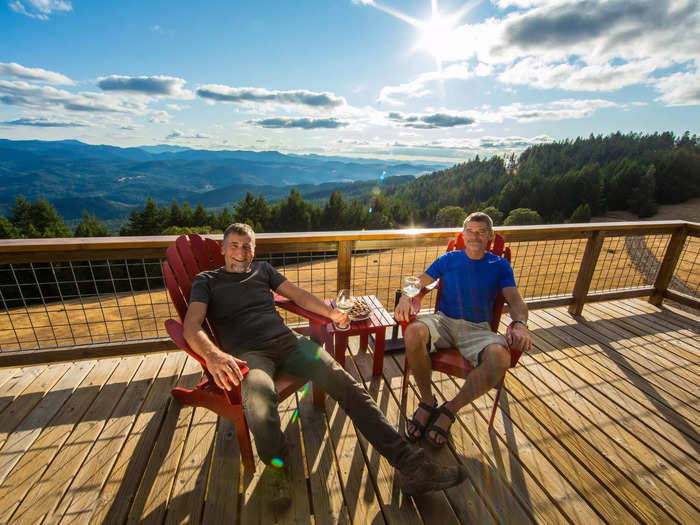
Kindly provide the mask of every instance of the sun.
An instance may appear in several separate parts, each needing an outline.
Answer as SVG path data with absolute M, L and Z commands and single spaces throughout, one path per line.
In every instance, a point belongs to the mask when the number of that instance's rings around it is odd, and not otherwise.
M 451 48 L 454 43 L 453 34 L 460 17 L 455 15 L 443 16 L 435 8 L 430 19 L 420 24 L 421 36 L 415 47 L 430 53 L 440 63 L 450 54 Z

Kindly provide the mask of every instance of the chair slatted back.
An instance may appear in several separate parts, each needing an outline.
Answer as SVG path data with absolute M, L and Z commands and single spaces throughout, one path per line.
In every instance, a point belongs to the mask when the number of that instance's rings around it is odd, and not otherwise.
M 487 251 L 511 261 L 511 252 L 510 247 L 506 247 L 503 237 L 498 234 L 494 235 L 493 244 L 490 240 L 487 246 Z M 500 291 L 499 292 L 493 306 L 491 326 L 492 331 L 497 332 L 499 326 L 505 299 Z M 446 252 L 465 249 L 466 245 L 461 231 L 456 238 L 449 241 Z M 435 303 L 434 312 L 437 313 L 438 307 L 442 292 L 442 280 L 440 279 L 437 286 L 437 293 Z
M 202 239 L 199 235 L 193 234 L 179 236 L 174 244 L 166 249 L 166 259 L 163 263 L 163 272 L 167 288 L 170 296 L 181 321 L 184 321 L 187 310 L 194 277 L 202 271 L 216 269 L 223 265 L 223 257 L 218 242 L 208 238 Z M 205 321 L 203 328 L 213 340 L 219 342 L 209 322 Z

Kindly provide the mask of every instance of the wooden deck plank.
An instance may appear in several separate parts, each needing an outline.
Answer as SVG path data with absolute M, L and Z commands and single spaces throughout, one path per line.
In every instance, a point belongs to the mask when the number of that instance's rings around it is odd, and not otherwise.
M 657 403 L 656 399 L 662 396 L 658 392 L 654 397 L 648 396 L 639 396 L 637 391 L 632 389 L 629 395 L 624 399 L 623 408 L 627 413 L 637 417 L 655 431 L 689 454 L 693 454 L 695 445 L 685 443 L 690 439 L 693 443 L 698 443 L 698 435 L 695 422 L 698 418 L 693 414 L 688 418 L 680 415 L 669 402 Z M 624 381 L 598 381 L 593 385 L 596 390 L 606 395 L 612 400 L 619 399 L 620 392 L 626 386 Z M 644 384 L 648 378 L 628 374 L 626 380 L 637 386 Z M 570 362 L 588 363 L 588 355 L 577 357 Z M 550 332 L 546 332 L 542 339 L 549 337 Z M 596 367 L 591 367 L 591 371 L 597 372 Z M 584 368 L 589 368 L 587 363 Z
M 19 395 L 39 376 L 49 368 L 45 365 L 40 365 L 18 369 L 12 369 L 11 374 L 2 386 L 2 397 L 0 397 L 0 418 L 4 416 L 5 409 L 12 404 Z
M 165 524 L 172 524 L 185 522 L 194 524 L 201 523 L 202 504 L 206 488 L 213 451 L 213 446 L 218 415 L 208 409 L 197 407 L 194 412 L 174 483 L 171 497 L 169 502 L 165 519 Z
M 566 346 L 576 350 L 585 351 L 588 356 L 600 360 L 605 367 L 615 371 L 622 378 L 630 382 L 642 383 L 650 388 L 645 388 L 645 392 L 650 390 L 656 391 L 655 398 L 670 399 L 666 402 L 674 404 L 680 402 L 692 407 L 696 405 L 694 397 L 690 396 L 686 390 L 679 388 L 675 382 L 658 374 L 638 363 L 639 355 L 633 360 L 619 353 L 607 344 L 605 336 L 600 335 L 590 327 L 582 324 L 576 325 L 570 325 L 567 312 L 553 310 L 541 313 L 539 319 L 547 323 L 543 331 L 550 337 L 555 337 L 562 341 Z M 643 388 L 636 383 L 636 388 Z
M 607 305 L 599 305 L 599 308 L 591 309 L 592 316 L 587 314 L 586 318 L 593 317 L 596 324 L 601 323 L 625 348 L 634 349 L 643 348 L 649 352 L 649 359 L 654 358 L 654 362 L 665 368 L 675 371 L 680 376 L 690 382 L 691 388 L 700 378 L 697 365 L 677 354 L 678 346 L 673 342 L 660 337 L 663 329 L 650 320 L 643 325 L 635 323 L 634 318 L 629 316 L 622 318 L 613 316 L 609 319 L 598 314 L 602 310 L 614 315 L 614 312 Z
M 209 524 L 213 523 L 217 524 L 236 523 L 239 510 L 239 494 L 241 470 L 240 453 L 234 423 L 228 419 L 219 417 L 217 425 L 217 436 L 214 450 L 206 499 L 203 514 L 202 523 Z
M 55 520 L 59 523 L 87 523 L 94 510 L 101 490 L 127 437 L 138 412 L 165 358 L 162 354 L 146 356 L 143 361 L 96 441 L 95 445 L 91 450 L 59 504 L 50 517 L 51 521 Z
M 70 435 L 43 475 L 40 481 L 33 486 L 29 493 L 13 515 L 11 519 L 31 523 L 41 522 L 44 517 L 51 512 L 58 503 L 85 459 L 103 428 L 131 378 L 143 361 L 142 355 L 121 360 L 81 420 L 74 428 Z
M 649 432 L 639 432 L 638 437 L 624 430 L 631 424 L 629 420 L 615 421 L 615 407 L 596 407 L 585 398 L 586 382 L 582 380 L 577 382 L 573 375 L 565 370 L 557 369 L 557 374 L 542 367 L 527 366 L 527 358 L 516 374 L 531 390 L 539 387 L 535 382 L 545 385 L 556 396 L 546 398 L 547 403 L 555 406 L 573 427 L 639 489 L 647 493 L 651 501 L 656 502 L 671 518 L 683 523 L 689 523 L 698 517 L 697 505 L 700 501 L 697 495 L 697 487 L 676 468 L 672 461 L 667 461 L 667 468 L 657 476 L 658 465 L 669 455 L 658 455 L 656 451 L 660 440 Z M 694 459 L 685 457 L 680 459 L 686 465 Z M 683 498 L 681 494 L 688 494 L 690 502 Z M 564 382 L 565 378 L 575 384 Z M 557 363 L 549 363 L 553 367 Z
M 601 522 L 601 518 L 589 504 L 577 493 L 574 485 L 555 468 L 544 453 L 510 420 L 508 392 L 502 391 L 499 411 L 494 419 L 493 433 L 488 434 L 487 419 L 494 402 L 493 390 L 474 402 L 477 409 L 464 417 L 467 428 L 471 428 L 488 454 L 489 458 L 501 477 L 514 485 L 513 490 L 538 523 L 563 523 L 568 521 L 590 525 Z
M 3 447 L 10 434 L 17 428 L 22 421 L 34 408 L 42 399 L 47 391 L 70 369 L 71 365 L 67 362 L 60 365 L 49 367 L 36 375 L 30 374 L 28 384 L 23 381 L 17 381 L 17 385 L 16 390 L 19 390 L 20 386 L 26 386 L 21 392 L 4 411 L 0 415 L 0 449 Z
M 183 406 L 176 402 L 170 404 L 160 431 L 158 440 L 152 452 L 145 472 L 135 497 L 127 519 L 127 523 L 161 524 L 166 512 L 175 477 L 182 455 L 187 434 L 195 408 L 188 406 Z M 198 384 L 202 376 L 202 369 L 198 362 L 188 356 L 181 376 L 177 382 L 178 386 L 190 389 Z
M 313 406 L 312 397 L 308 395 L 299 402 L 299 417 L 301 424 L 305 454 L 310 482 L 313 510 L 316 523 L 339 523 L 344 524 L 351 523 L 344 497 L 335 455 L 337 432 L 331 433 L 326 419 L 325 412 L 317 409 Z M 329 416 L 330 422 L 334 421 L 333 416 Z
M 121 523 L 125 521 L 142 477 L 159 431 L 164 416 L 171 401 L 170 390 L 182 371 L 186 356 L 184 352 L 168 354 L 152 385 L 122 449 L 97 500 L 94 512 L 89 520 L 93 523 Z
M 41 479 L 44 473 L 71 433 L 73 429 L 98 394 L 102 386 L 117 366 L 119 359 L 106 359 L 97 361 L 77 390 L 63 406 L 53 419 L 27 451 L 0 486 L 0 523 L 8 522 L 11 515 L 37 481 Z
M 598 316 L 619 324 L 623 327 L 631 325 L 640 330 L 648 326 L 655 329 L 653 336 L 671 344 L 668 349 L 687 363 L 695 364 L 700 353 L 700 344 L 698 333 L 688 329 L 688 324 L 681 326 L 670 322 L 658 315 L 661 310 L 653 311 L 643 310 L 638 308 L 636 303 L 631 302 L 622 304 L 609 304 L 604 308 L 592 308 L 591 310 Z M 648 305 L 653 308 L 653 305 Z
M 544 317 L 538 317 L 533 320 L 533 326 L 538 326 L 542 329 L 537 331 L 538 335 L 550 345 L 580 363 L 597 376 L 599 380 L 615 387 L 620 393 L 624 395 L 623 399 L 633 399 L 648 407 L 666 407 L 670 412 L 664 412 L 664 417 L 670 421 L 674 419 L 673 412 L 676 412 L 692 425 L 697 426 L 693 422 L 700 415 L 700 411 L 678 399 L 659 387 L 651 383 L 647 377 L 637 375 L 634 371 L 623 366 L 618 366 L 602 352 L 595 349 L 595 344 L 582 346 L 578 343 L 574 346 L 570 345 L 548 329 L 553 325 Z M 686 426 L 686 422 L 680 422 L 681 426 Z
M 568 410 L 566 404 L 554 400 L 543 385 L 536 383 L 530 374 L 514 374 L 509 384 L 509 391 L 515 393 L 529 412 L 545 425 L 555 438 L 567 451 L 570 462 L 577 461 L 595 480 L 595 490 L 613 505 L 624 508 L 623 516 L 628 513 L 637 520 L 656 523 L 667 521 L 668 517 L 658 503 L 636 485 L 633 480 L 627 477 L 606 454 L 599 443 L 593 443 L 585 436 L 576 431 L 581 422 L 580 418 L 575 412 Z M 607 492 L 600 491 L 601 487 Z
M 19 424 L 9 436 L 0 450 L 0 485 L 4 480 L 23 455 L 32 445 L 39 436 L 43 429 L 53 418 L 95 364 L 95 361 L 85 361 L 71 366 L 67 371 L 47 392 L 31 411 Z
M 620 337 L 611 332 L 604 322 L 597 323 L 590 325 L 583 319 L 575 320 L 559 309 L 552 309 L 541 313 L 543 318 L 550 317 L 556 320 L 557 327 L 549 330 L 552 333 L 560 336 L 568 342 L 573 337 L 579 338 L 583 343 L 596 344 L 606 352 L 612 360 L 654 383 L 658 384 L 668 391 L 673 392 L 674 396 L 691 405 L 697 403 L 698 397 L 693 391 L 697 389 L 686 379 L 675 374 L 679 367 L 674 366 L 670 363 L 659 364 L 660 358 L 648 359 L 655 355 L 647 353 L 642 357 L 639 351 L 645 348 L 628 348 L 623 341 L 619 341 Z M 574 347 L 577 343 L 570 343 Z

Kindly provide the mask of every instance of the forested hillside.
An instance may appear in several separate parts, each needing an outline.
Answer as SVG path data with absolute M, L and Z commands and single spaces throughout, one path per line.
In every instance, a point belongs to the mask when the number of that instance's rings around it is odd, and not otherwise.
M 700 138 L 687 133 L 680 137 L 667 132 L 648 135 L 616 133 L 605 137 L 594 136 L 530 147 L 519 156 L 479 158 L 419 177 L 390 177 L 384 180 L 355 182 L 334 187 L 307 188 L 305 200 L 296 188 L 276 202 L 268 202 L 261 193 L 257 196 L 249 192 L 231 209 L 207 209 L 200 204 L 194 208 L 177 200 L 159 205 L 149 197 L 144 208 L 134 208 L 119 232 L 123 235 L 149 235 L 180 232 L 194 229 L 201 232 L 220 231 L 233 220 L 250 223 L 257 231 L 272 232 L 281 231 L 342 230 L 395 228 L 410 226 L 458 226 L 468 212 L 487 209 L 497 224 L 520 224 L 584 222 L 609 210 L 627 210 L 642 218 L 653 215 L 659 205 L 677 203 L 700 196 Z M 8 217 L 0 217 L 0 238 L 65 235 L 71 234 L 49 203 L 41 199 L 32 204 L 18 198 Z M 76 233 L 86 236 L 104 232 L 95 216 L 85 213 Z

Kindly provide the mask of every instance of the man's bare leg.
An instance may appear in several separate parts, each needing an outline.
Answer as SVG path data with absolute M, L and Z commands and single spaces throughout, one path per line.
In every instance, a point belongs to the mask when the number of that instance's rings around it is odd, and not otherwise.
M 456 396 L 451 400 L 446 402 L 445 406 L 452 414 L 456 415 L 460 409 L 478 398 L 496 385 L 510 366 L 511 359 L 509 350 L 501 345 L 492 343 L 483 350 L 481 364 L 470 372 Z M 446 429 L 451 422 L 446 415 L 442 414 L 433 423 L 441 428 Z M 433 430 L 428 437 L 438 443 L 443 443 L 445 438 Z
M 434 399 L 431 387 L 431 364 L 426 347 L 429 336 L 429 332 L 428 328 L 425 324 L 418 321 L 414 321 L 407 328 L 404 333 L 404 340 L 405 344 L 407 365 L 413 376 L 419 391 L 420 400 L 428 405 L 433 406 Z M 420 407 L 416 412 L 415 419 L 425 427 L 431 414 Z M 409 435 L 414 436 L 417 430 L 415 426 L 409 421 L 406 430 Z

